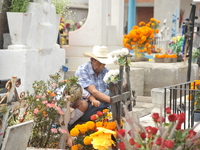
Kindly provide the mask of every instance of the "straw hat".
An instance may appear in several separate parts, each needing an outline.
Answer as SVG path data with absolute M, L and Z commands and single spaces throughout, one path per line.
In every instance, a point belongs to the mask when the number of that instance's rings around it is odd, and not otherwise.
M 87 57 L 91 57 L 97 60 L 103 64 L 111 64 L 112 62 L 113 61 L 109 58 L 108 57 L 108 51 L 106 46 L 99 46 L 97 45 L 93 47 L 93 51 L 91 52 L 84 52 L 83 55 Z

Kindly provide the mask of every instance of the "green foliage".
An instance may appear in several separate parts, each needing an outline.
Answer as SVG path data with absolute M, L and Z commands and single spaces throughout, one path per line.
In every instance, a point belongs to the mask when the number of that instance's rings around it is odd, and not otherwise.
M 195 59 L 198 57 L 199 53 L 199 49 L 195 48 L 193 48 L 192 51 L 192 58 Z
M 27 11 L 27 7 L 30 1 L 28 0 L 10 0 L 11 4 L 9 8 L 8 9 L 9 12 L 18 12 L 25 13 Z
M 67 5 L 69 5 L 70 4 L 70 0 L 52 0 L 52 4 L 55 5 L 57 15 L 58 14 L 63 15 L 67 10 Z

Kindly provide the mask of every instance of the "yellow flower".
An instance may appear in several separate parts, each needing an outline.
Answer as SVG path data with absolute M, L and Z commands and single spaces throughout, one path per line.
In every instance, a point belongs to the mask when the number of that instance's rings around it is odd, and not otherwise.
M 86 136 L 83 141 L 85 145 L 91 145 L 92 139 L 88 136 Z
M 75 136 L 79 135 L 80 132 L 79 131 L 77 128 L 73 128 L 70 132 L 70 135 L 73 137 L 77 137 Z
M 113 144 L 115 147 L 115 142 L 111 139 L 111 135 L 114 134 L 115 134 L 115 132 L 111 130 L 106 129 L 101 127 L 99 127 L 97 132 L 96 132 L 92 134 L 90 134 L 90 138 L 92 138 L 92 142 L 90 143 L 92 143 L 94 148 L 100 150 L 105 150 L 109 149 Z

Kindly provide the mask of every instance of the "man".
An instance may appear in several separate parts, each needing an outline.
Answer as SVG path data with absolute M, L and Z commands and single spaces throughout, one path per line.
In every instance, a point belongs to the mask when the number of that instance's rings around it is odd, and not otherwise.
M 90 52 L 84 52 L 83 55 L 87 57 L 90 57 L 90 61 L 84 64 L 79 67 L 75 74 L 79 79 L 79 84 L 86 90 L 95 98 L 99 101 L 98 107 L 95 107 L 94 103 L 90 101 L 88 107 L 87 111 L 84 114 L 80 119 L 82 121 L 89 121 L 91 116 L 97 112 L 109 107 L 110 105 L 110 99 L 109 92 L 107 89 L 107 85 L 103 80 L 103 79 L 105 75 L 109 70 L 104 65 L 112 63 L 110 59 L 108 59 L 107 53 L 107 47 L 103 46 L 94 46 L 93 49 L 92 53 Z

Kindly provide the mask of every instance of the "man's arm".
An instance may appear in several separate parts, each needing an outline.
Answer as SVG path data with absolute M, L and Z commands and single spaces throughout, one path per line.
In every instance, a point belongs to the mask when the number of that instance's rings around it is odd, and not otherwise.
M 97 90 L 94 85 L 91 85 L 87 87 L 87 90 L 97 99 L 104 102 L 109 103 L 110 103 L 110 96 L 107 95 Z

